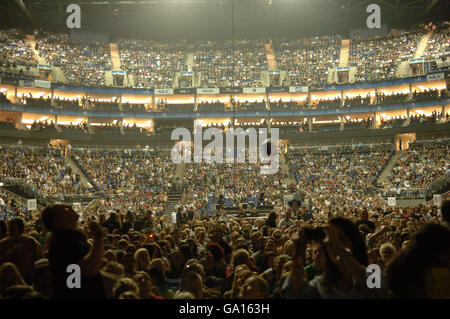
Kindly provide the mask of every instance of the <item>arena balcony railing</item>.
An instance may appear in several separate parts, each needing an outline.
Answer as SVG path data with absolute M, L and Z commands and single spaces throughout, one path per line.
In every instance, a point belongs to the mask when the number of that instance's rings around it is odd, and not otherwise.
M 304 145 L 289 146 L 289 154 L 303 154 L 309 152 L 313 153 L 330 152 L 332 151 L 335 152 L 364 152 L 375 150 L 382 151 L 391 151 L 395 148 L 393 143 L 381 143 L 344 143 L 340 144 L 318 145 Z
M 313 109 L 300 107 L 296 109 L 295 104 L 290 102 L 290 107 L 285 108 L 283 103 L 282 109 L 273 106 L 273 102 L 270 102 L 270 110 L 267 109 L 265 103 L 261 103 L 256 106 L 252 103 L 248 106 L 242 103 L 236 109 L 236 116 L 240 116 L 239 111 L 247 112 L 266 112 L 272 116 L 282 115 L 284 112 L 288 116 L 319 116 L 327 114 L 336 114 L 366 112 L 377 112 L 393 110 L 402 110 L 410 107 L 429 106 L 448 104 L 448 95 L 446 90 L 442 90 L 439 94 L 432 90 L 427 90 L 424 92 L 418 92 L 407 94 L 402 94 L 388 95 L 378 94 L 376 104 L 363 104 L 359 107 L 336 107 L 340 102 L 339 98 L 332 102 L 328 101 L 319 101 L 318 105 L 325 106 L 333 105 L 333 108 Z M 99 113 L 103 116 L 110 117 L 124 116 L 146 118 L 160 118 L 168 115 L 160 114 L 157 112 L 135 112 L 146 108 L 141 104 L 131 105 L 131 109 L 127 110 L 120 110 L 118 102 L 97 102 L 101 109 L 91 109 L 90 102 L 86 102 L 87 108 L 82 108 L 83 102 L 73 100 L 71 101 L 60 97 L 54 98 L 52 102 L 49 97 L 45 98 L 35 98 L 25 95 L 20 99 L 24 103 L 22 108 L 16 106 L 10 107 L 11 103 L 3 93 L 0 97 L 0 109 L 7 111 L 40 113 L 68 115 L 92 116 L 94 112 Z M 162 105 L 158 104 L 158 109 L 159 113 L 186 113 L 184 117 L 191 118 L 195 117 L 194 110 L 194 104 L 169 104 L 165 103 Z M 210 108 L 197 107 L 197 112 L 205 113 L 205 117 L 228 116 L 224 114 L 230 109 L 226 107 L 222 112 L 222 107 L 220 104 L 220 110 L 214 106 Z M 95 99 L 92 105 L 96 105 Z M 93 116 L 100 116 L 100 114 L 96 114 Z M 129 111 L 136 111 L 130 114 Z M 330 110 L 334 112 L 329 113 Z
M 96 195 L 96 194 L 90 191 L 85 193 L 66 193 L 48 194 L 39 189 L 35 186 L 27 183 L 21 179 L 14 179 L 10 185 L 18 187 L 20 191 L 25 197 L 30 198 L 36 198 L 38 203 L 41 207 L 44 206 L 48 203 L 57 201 L 64 202 L 87 200 L 92 197 Z

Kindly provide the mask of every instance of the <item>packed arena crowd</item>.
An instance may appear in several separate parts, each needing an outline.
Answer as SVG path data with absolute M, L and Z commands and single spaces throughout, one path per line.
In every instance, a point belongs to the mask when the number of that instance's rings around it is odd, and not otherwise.
M 444 176 L 450 168 L 448 159 L 449 153 L 448 144 L 442 141 L 441 143 L 421 144 L 420 143 L 412 144 L 410 148 L 402 152 L 400 157 L 393 167 L 393 175 L 388 178 L 385 187 L 395 192 L 400 193 L 401 191 L 423 189 L 431 183 Z
M 389 145 L 380 145 L 368 150 L 364 148 L 362 150 L 349 148 L 338 149 L 329 155 L 329 151 L 322 151 L 318 149 L 297 149 L 289 153 L 291 170 L 295 177 L 298 184 L 308 195 L 305 201 L 306 205 L 311 205 L 311 210 L 316 212 L 338 207 L 343 210 L 358 207 L 368 207 L 379 206 L 376 186 L 377 178 L 392 155 L 392 150 Z
M 253 40 L 253 41 L 240 40 L 233 44 L 231 41 L 219 42 L 208 42 L 199 44 L 199 50 L 194 53 L 194 70 L 200 73 L 200 87 L 262 87 L 261 73 L 268 70 L 266 53 L 262 41 Z
M 0 188 L 0 220 L 5 221 L 18 217 L 22 218 L 26 221 L 30 221 L 33 217 L 31 213 L 27 209 L 27 202 L 21 197 L 17 195 L 2 188 Z
M 160 150 L 72 150 L 72 157 L 96 186 L 108 196 L 91 202 L 77 213 L 69 206 L 49 203 L 42 211 L 28 212 L 24 200 L 0 188 L 0 295 L 4 298 L 36 298 L 187 299 L 354 298 L 448 298 L 448 272 L 442 258 L 448 254 L 448 200 L 439 211 L 430 202 L 414 207 L 390 207 L 377 193 L 377 178 L 392 155 L 392 144 L 355 147 L 350 145 L 334 149 L 314 148 L 290 148 L 286 156 L 290 173 L 283 170 L 272 176 L 261 175 L 254 164 L 186 164 L 184 180 L 176 180 L 175 165 L 171 164 L 168 153 Z M 78 177 L 64 163 L 60 149 L 21 148 L 2 148 L 2 177 L 17 177 L 47 193 L 85 190 Z M 437 169 L 448 166 L 447 145 L 436 150 L 427 148 L 419 152 L 419 157 L 407 155 L 398 165 L 425 169 L 435 153 L 440 164 L 432 165 Z M 262 200 L 273 207 L 267 217 L 254 218 L 226 214 L 226 207 Z M 68 289 L 66 285 L 66 264 L 79 263 L 83 275 L 81 289 Z M 367 289 L 365 267 L 370 264 L 379 264 L 383 273 L 381 289 Z M 183 184 L 184 194 L 171 215 L 162 213 L 170 191 L 178 188 Z M 395 176 L 413 185 L 427 183 L 443 171 L 431 169 L 425 180 L 417 182 L 415 172 Z M 283 203 L 283 196 L 293 192 L 297 194 L 288 204 Z M 414 274 L 415 281 L 404 275 L 405 269 Z M 290 177 L 296 178 L 291 184 L 285 181 Z M 345 256 L 341 262 L 337 256 Z
M 199 201 L 204 204 L 208 204 L 207 209 L 212 209 L 212 205 L 218 204 L 224 207 L 237 207 L 242 203 L 253 204 L 254 208 L 267 203 L 273 204 L 281 197 L 282 189 L 282 173 L 267 175 L 261 174 L 259 165 L 255 164 L 243 163 L 239 165 L 227 164 L 191 164 L 187 165 L 185 175 L 185 181 L 190 191 L 185 197 L 183 203 L 195 203 Z M 248 163 L 248 153 L 247 158 Z
M 269 66 L 267 47 L 274 48 L 274 66 L 280 70 L 280 86 L 307 86 L 307 91 L 282 87 L 255 98 L 242 89 L 235 95 L 231 90 L 213 90 L 221 100 L 196 95 L 192 100 L 139 90 L 140 98 L 112 93 L 103 99 L 92 90 L 59 96 L 61 90 L 28 90 L 17 84 L 13 93 L 9 85 L 0 92 L 1 117 L 0 170 L 0 299 L 389 299 L 450 299 L 450 165 L 448 129 L 447 85 L 410 82 L 409 89 L 369 85 L 357 92 L 322 88 L 332 82 L 341 57 L 342 36 L 327 36 L 298 39 L 171 42 L 119 39 L 117 57 L 107 42 L 73 42 L 69 35 L 35 31 L 34 37 L 14 29 L 0 31 L 0 76 L 16 72 L 21 76 L 41 62 L 60 69 L 69 84 L 107 88 L 114 60 L 126 74 L 126 86 L 143 89 L 189 87 L 210 88 L 265 88 Z M 247 149 L 232 149 L 234 158 L 244 152 L 245 163 L 174 163 L 172 144 L 163 144 L 174 128 L 187 127 L 192 134 L 196 121 L 208 128 L 279 128 L 282 133 L 302 134 L 279 142 L 279 169 L 273 174 L 262 174 L 263 162 L 252 163 Z M 393 30 L 384 36 L 350 39 L 349 66 L 356 68 L 355 82 L 390 80 L 398 77 L 400 64 L 414 57 L 425 30 Z M 445 59 L 449 53 L 448 26 L 434 30 L 425 48 L 424 59 Z M 72 289 L 67 266 L 80 269 L 80 287 Z M 370 287 L 370 269 L 380 269 L 377 288 Z M 218 119 L 193 113 L 229 112 Z M 128 146 L 120 135 L 132 135 Z M 294 117 L 280 112 L 303 111 Z M 187 72 L 191 75 L 181 79 L 180 72 Z M 47 114 L 38 118 L 28 114 Z M 249 112 L 237 117 L 235 112 Z
M 127 86 L 138 88 L 175 88 L 178 82 L 179 87 L 263 87 L 263 73 L 269 70 L 265 40 L 192 41 L 164 42 L 141 40 L 117 39 L 117 45 L 121 67 L 128 77 Z M 37 71 L 30 72 L 30 67 L 36 69 L 38 56 L 44 60 L 46 64 L 61 68 L 68 83 L 79 85 L 100 86 L 111 86 L 112 82 L 106 85 L 105 72 L 112 70 L 112 61 L 109 43 L 72 41 L 67 34 L 52 34 L 37 29 L 34 33 L 36 44 L 33 48 L 23 32 L 15 29 L 0 30 L 0 65 L 3 73 L 21 72 L 22 77 L 28 74 L 36 77 Z M 286 77 L 279 84 L 284 86 L 322 86 L 335 82 L 335 73 L 330 74 L 339 64 L 341 53 L 341 36 L 317 36 L 292 40 L 284 39 L 273 39 L 276 66 L 279 70 L 288 72 Z M 349 66 L 356 67 L 355 82 L 367 82 L 393 79 L 401 76 L 396 73 L 401 63 L 414 57 L 420 41 L 426 33 L 425 29 L 416 28 L 409 31 L 393 29 L 386 35 L 370 37 L 354 37 L 350 39 Z M 443 23 L 431 35 L 425 47 L 424 58 L 437 60 L 445 62 L 449 53 L 448 36 L 448 23 Z M 194 71 L 199 76 L 188 79 L 181 78 L 176 82 L 176 78 L 181 72 Z M 191 62 L 189 56 L 194 56 Z
M 13 73 L 16 71 L 20 71 L 20 67 L 24 67 L 27 71 L 31 67 L 37 64 L 36 58 L 34 55 L 33 49 L 29 43 L 27 43 L 25 33 L 16 29 L 9 29 L 7 30 L 0 30 L 0 69 L 4 72 L 9 73 Z
M 63 149 L 47 147 L 5 146 L 1 146 L 1 157 L 0 176 L 3 178 L 10 178 L 17 179 L 18 183 L 24 191 L 35 196 L 40 200 L 44 201 L 49 200 L 64 200 L 64 195 L 79 194 L 87 193 L 91 187 L 82 181 L 79 175 L 75 173 L 65 159 Z
M 172 88 L 174 79 L 177 73 L 183 71 L 187 71 L 185 56 L 185 49 L 183 43 L 160 43 L 152 41 L 136 40 L 131 40 L 121 39 L 118 44 L 120 53 L 120 60 L 124 70 L 132 77 L 134 83 L 134 87 L 139 88 Z
M 330 69 L 338 66 L 339 61 L 341 40 L 339 36 L 326 36 L 320 37 L 308 38 L 292 41 L 281 42 L 276 49 L 277 65 L 288 72 L 289 80 L 289 85 L 324 85 L 328 83 L 328 74 Z
M 427 59 L 442 59 L 444 62 L 450 54 L 450 47 L 449 40 L 450 26 L 448 22 L 444 22 L 440 25 L 439 29 L 434 32 L 431 36 L 428 42 L 423 56 Z
M 43 59 L 51 65 L 62 69 L 66 77 L 69 82 L 78 85 L 105 86 L 105 71 L 111 70 L 112 66 L 109 47 L 106 43 L 98 42 L 72 42 L 67 34 L 51 34 L 42 32 L 37 35 L 36 48 Z
M 402 61 L 407 61 L 413 57 L 423 33 L 424 32 L 409 32 L 397 30 L 392 30 L 387 36 L 378 36 L 374 38 L 356 38 L 352 39 L 349 60 L 350 66 L 355 66 L 357 69 L 355 80 L 359 82 L 365 82 L 385 80 L 395 78 L 397 69 Z
M 162 208 L 167 200 L 167 193 L 170 188 L 170 182 L 175 178 L 174 173 L 174 166 L 170 159 L 170 153 L 161 151 L 144 150 L 138 151 L 87 151 L 82 149 L 80 150 L 74 150 L 73 158 L 81 167 L 92 180 L 95 186 L 102 192 L 112 195 L 117 195 L 128 199 L 130 207 L 134 204 L 139 205 L 149 197 L 153 198 L 153 206 Z

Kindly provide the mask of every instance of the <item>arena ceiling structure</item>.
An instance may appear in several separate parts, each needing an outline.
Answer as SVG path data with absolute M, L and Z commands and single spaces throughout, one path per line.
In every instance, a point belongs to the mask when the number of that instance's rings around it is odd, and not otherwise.
M 93 0 L 1 0 L 0 5 L 0 19 L 3 26 L 18 26 L 29 29 L 37 27 L 57 32 L 67 31 L 66 22 L 67 15 L 66 10 L 68 5 L 74 3 L 81 7 L 82 30 L 109 32 L 112 37 L 128 37 L 137 36 L 147 38 L 217 38 L 246 37 L 303 36 L 340 33 L 345 35 L 350 29 L 363 28 L 369 13 L 365 10 L 369 4 L 378 4 L 381 8 L 381 23 L 390 27 L 405 27 L 420 23 L 436 22 L 447 18 L 450 7 L 448 0 Z

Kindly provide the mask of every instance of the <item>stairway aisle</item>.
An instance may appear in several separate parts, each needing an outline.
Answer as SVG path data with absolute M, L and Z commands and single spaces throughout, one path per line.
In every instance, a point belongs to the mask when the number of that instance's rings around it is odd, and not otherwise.
M 45 65 L 49 65 L 45 58 L 41 57 L 40 54 L 39 50 L 35 49 L 36 45 L 36 41 L 34 36 L 32 35 L 27 35 L 26 37 L 26 41 L 32 48 L 35 56 L 37 60 L 38 64 Z M 66 77 L 64 73 L 61 69 L 62 68 L 58 67 L 52 66 L 52 72 L 50 81 L 55 82 L 67 83 L 68 82 Z
M 181 180 L 183 180 L 185 173 L 185 163 L 181 162 L 183 163 L 177 164 L 177 165 L 176 169 L 175 174 L 181 182 Z
M 414 57 L 414 59 L 418 59 L 422 57 L 423 56 L 429 40 L 431 37 L 433 33 L 434 32 L 429 32 L 423 36 L 420 41 L 416 50 Z
M 45 59 L 39 56 L 39 51 L 35 49 L 36 45 L 35 37 L 32 35 L 26 35 L 26 40 L 27 44 L 29 44 L 33 50 L 33 52 L 38 62 L 38 64 L 46 65 L 47 63 Z
M 176 176 L 178 181 L 179 181 L 177 186 L 172 188 L 169 192 L 168 196 L 168 200 L 164 209 L 164 215 L 169 215 L 173 212 L 175 211 L 175 206 L 179 203 L 182 198 L 183 194 L 182 182 L 184 178 L 185 174 L 185 163 L 181 162 L 183 163 L 177 164 L 175 171 L 175 176 Z
M 82 183 L 86 185 L 89 185 L 95 188 L 96 188 L 96 186 L 90 178 L 86 176 L 79 166 L 78 165 L 71 156 L 67 155 L 65 157 L 66 163 L 70 166 L 74 173 L 79 175 Z
M 278 70 L 278 66 L 277 65 L 275 56 L 275 52 L 272 45 L 272 40 L 270 40 L 270 43 L 266 43 L 265 46 L 266 53 L 268 65 L 269 70 Z
M 282 183 L 287 184 L 285 185 L 295 184 L 296 182 L 295 180 L 291 175 L 289 168 L 288 162 L 287 162 L 285 154 L 280 154 L 280 168 L 283 176 Z
M 377 185 L 382 185 L 392 173 L 392 169 L 395 164 L 402 154 L 402 151 L 396 151 L 396 152 L 391 158 L 381 174 L 380 175 L 377 181 Z
M 349 65 L 349 56 L 350 44 L 350 40 L 348 39 L 342 39 L 341 42 L 340 56 L 339 63 L 339 67 L 348 67 Z
M 116 43 L 110 43 L 109 45 L 110 49 L 111 61 L 113 66 L 113 70 L 117 71 L 120 70 L 121 70 L 121 64 L 118 46 Z
M 193 71 L 194 61 L 194 52 L 192 51 L 187 51 L 186 54 L 186 64 L 188 68 L 188 71 L 191 72 Z

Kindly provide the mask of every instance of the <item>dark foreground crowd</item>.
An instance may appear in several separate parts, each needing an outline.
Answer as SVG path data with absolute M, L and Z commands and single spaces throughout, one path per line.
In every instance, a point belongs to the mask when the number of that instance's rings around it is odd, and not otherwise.
M 307 215 L 296 200 L 292 200 L 289 208 L 278 214 L 272 211 L 267 218 L 231 218 L 221 211 L 214 217 L 203 217 L 180 207 L 177 216 L 158 216 L 149 211 L 117 211 L 101 212 L 101 203 L 94 203 L 85 211 L 77 214 L 70 206 L 54 204 L 27 221 L 19 217 L 0 222 L 0 297 L 8 299 L 84 298 L 117 299 L 244 299 L 331 298 L 450 298 L 450 210 L 450 201 L 444 200 L 439 213 L 436 207 L 419 206 L 414 208 L 377 210 L 370 213 L 363 208 L 324 217 Z M 373 263 L 379 271 L 378 275 L 366 269 Z

